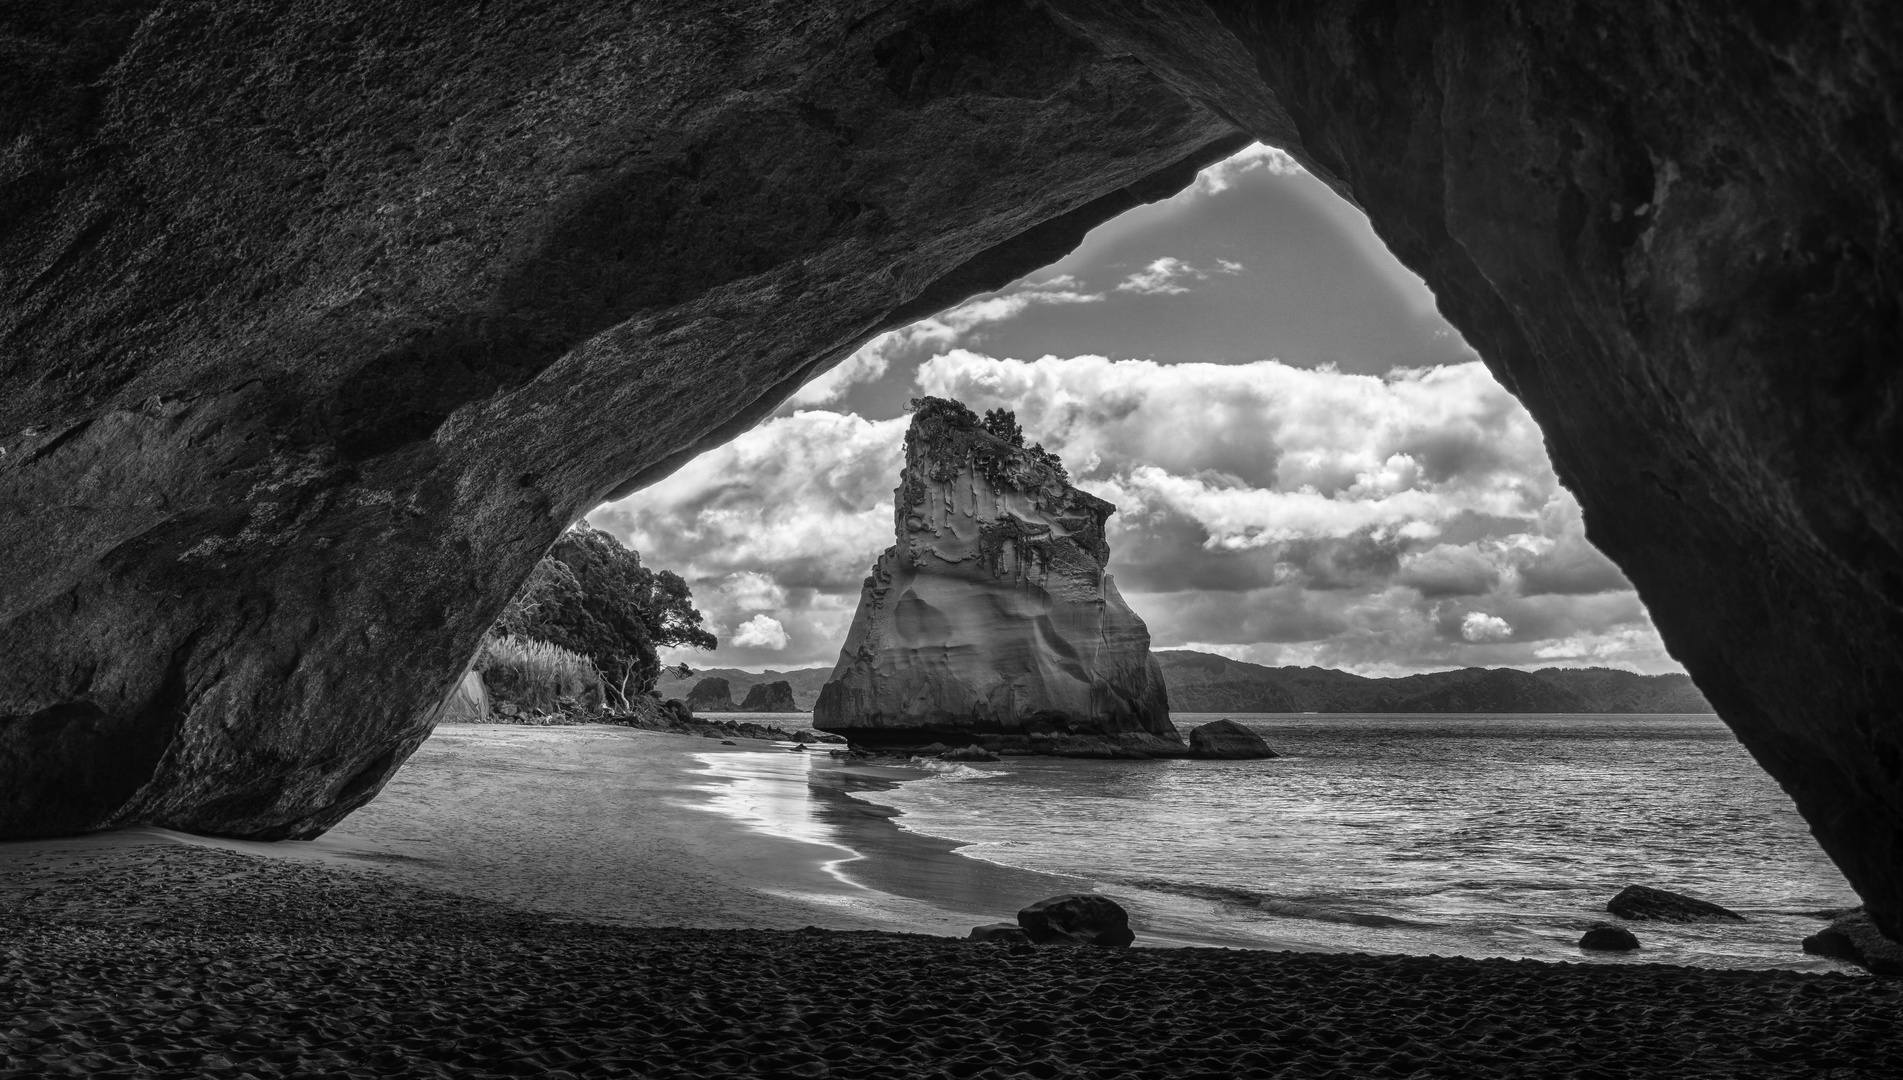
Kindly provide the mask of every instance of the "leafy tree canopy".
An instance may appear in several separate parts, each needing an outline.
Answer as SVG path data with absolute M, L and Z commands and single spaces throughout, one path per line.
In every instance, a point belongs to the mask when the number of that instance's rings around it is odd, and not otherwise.
M 982 423 L 986 431 L 1013 446 L 1021 448 L 1024 446 L 1024 436 L 1013 411 L 1000 408 L 986 411 Z
M 649 691 L 660 674 L 658 647 L 715 648 L 718 640 L 703 627 L 703 615 L 693 607 L 690 588 L 674 572 L 643 567 L 640 556 L 607 533 L 578 522 L 556 542 L 497 621 L 492 632 L 547 641 L 589 658 L 611 686 L 626 686 L 629 693 Z

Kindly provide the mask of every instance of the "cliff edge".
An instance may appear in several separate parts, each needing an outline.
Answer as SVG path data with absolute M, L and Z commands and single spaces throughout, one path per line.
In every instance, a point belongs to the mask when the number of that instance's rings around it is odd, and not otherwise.
M 983 421 L 957 401 L 921 397 L 906 439 L 906 461 L 895 496 L 896 544 L 881 555 L 863 586 L 861 601 L 834 672 L 814 707 L 814 726 L 867 746 L 981 745 L 994 750 L 1105 757 L 1186 756 L 1188 751 L 1169 719 L 1165 686 L 1143 622 L 1124 602 L 1104 569 L 1109 553 L 1103 526 L 1115 507 L 1070 485 L 1062 464 L 1040 447 L 1025 447 L 1010 414 L 993 413 Z

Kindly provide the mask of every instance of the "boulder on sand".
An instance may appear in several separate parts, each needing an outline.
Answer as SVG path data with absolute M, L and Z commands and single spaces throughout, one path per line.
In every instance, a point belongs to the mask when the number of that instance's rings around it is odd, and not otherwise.
M 1128 913 L 1115 901 L 1099 894 L 1066 894 L 1040 901 L 1018 912 L 1018 923 L 1034 944 L 1072 944 L 1127 948 L 1135 938 L 1128 925 Z
M 1231 720 L 1219 720 L 1194 728 L 1189 735 L 1190 756 L 1199 759 L 1256 759 L 1279 757 L 1258 734 L 1243 725 Z
M 1640 948 L 1639 942 L 1635 935 L 1624 928 L 1605 923 L 1595 923 L 1584 933 L 1577 946 L 1582 949 L 1600 951 L 1632 951 Z
M 1625 888 L 1605 906 L 1608 911 L 1624 919 L 1639 921 L 1691 922 L 1717 920 L 1745 921 L 1744 917 L 1722 906 L 1680 894 L 1640 885 L 1633 885 Z
M 1824 930 L 1803 939 L 1802 946 L 1804 952 L 1857 964 L 1876 975 L 1889 976 L 1903 976 L 1903 945 L 1891 940 L 1880 933 L 1862 908 L 1857 908 L 1840 915 Z
M 1030 939 L 1024 928 L 1015 923 L 999 922 L 973 927 L 967 940 L 982 942 L 993 942 L 1009 944 L 1030 944 Z

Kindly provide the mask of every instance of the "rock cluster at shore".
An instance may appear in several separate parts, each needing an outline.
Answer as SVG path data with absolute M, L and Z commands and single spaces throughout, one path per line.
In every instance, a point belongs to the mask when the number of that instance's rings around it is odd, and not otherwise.
M 814 709 L 814 726 L 873 747 L 982 744 L 986 749 L 1100 757 L 1186 756 L 1188 751 L 1170 720 L 1165 688 L 1142 620 L 1125 604 L 1104 568 L 1110 556 L 1103 527 L 1115 507 L 1070 485 L 1062 465 L 1039 448 L 993 433 L 959 402 L 922 397 L 905 438 L 906 459 L 895 496 L 896 544 L 881 555 L 867 580 L 840 658 Z
M 1804 939 L 1801 946 L 1805 952 L 1840 960 L 1860 966 L 1877 975 L 1893 977 L 1903 976 L 1903 945 L 1884 936 L 1861 907 L 1837 914 L 1825 929 Z
M 0 1073 L 10 1076 L 140 1075 L 160 1078 L 337 1076 L 502 1077 L 1067 1077 L 1761 1077 L 1874 1076 L 1903 1072 L 1903 981 L 1679 967 L 1181 949 L 1024 949 L 913 935 L 831 932 L 638 930 L 548 919 L 363 873 L 188 847 L 155 847 L 88 864 L 63 854 L 15 868 L 0 899 Z

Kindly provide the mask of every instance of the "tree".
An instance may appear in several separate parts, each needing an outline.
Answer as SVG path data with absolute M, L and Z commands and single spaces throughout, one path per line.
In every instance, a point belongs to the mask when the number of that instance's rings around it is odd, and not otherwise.
M 718 640 L 702 626 L 704 616 L 693 607 L 690 587 L 676 573 L 643 567 L 640 556 L 607 533 L 578 522 L 556 542 L 497 621 L 491 632 L 546 641 L 587 657 L 622 696 L 651 689 L 661 671 L 657 651 L 661 647 L 715 648 Z
M 986 411 L 982 423 L 986 431 L 1013 446 L 1019 448 L 1024 446 L 1024 436 L 1013 411 L 1000 408 Z

